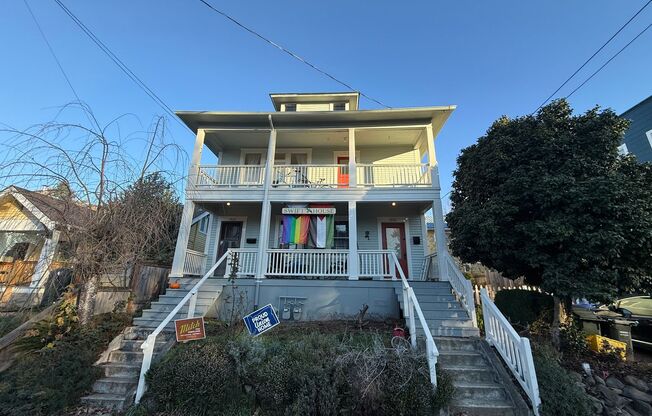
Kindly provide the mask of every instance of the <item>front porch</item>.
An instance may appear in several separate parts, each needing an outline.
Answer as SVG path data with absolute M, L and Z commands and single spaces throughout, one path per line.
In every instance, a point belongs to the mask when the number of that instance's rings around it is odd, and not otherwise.
M 213 266 L 221 256 L 228 252 L 228 259 L 215 271 L 215 277 L 324 280 L 397 280 L 399 266 L 409 280 L 423 280 L 427 274 L 433 275 L 432 261 L 423 213 L 433 204 L 426 201 L 400 202 L 349 202 L 330 203 L 331 218 L 327 222 L 330 228 L 328 241 L 316 242 L 314 223 L 310 228 L 310 238 L 300 243 L 284 241 L 284 211 L 289 204 L 275 202 L 271 204 L 268 227 L 261 227 L 262 203 L 220 203 L 204 204 L 203 208 L 211 213 L 211 219 L 206 231 L 204 246 L 189 245 L 195 249 L 185 249 L 182 272 L 172 277 L 189 276 L 201 276 Z

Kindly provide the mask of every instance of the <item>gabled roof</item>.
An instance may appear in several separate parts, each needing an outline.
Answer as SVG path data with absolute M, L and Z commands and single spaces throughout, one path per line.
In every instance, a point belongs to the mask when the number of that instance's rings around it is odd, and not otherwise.
M 32 191 L 16 186 L 11 186 L 0 192 L 0 198 L 10 194 L 33 215 L 49 229 L 53 229 L 57 225 L 74 225 L 75 219 L 81 219 L 81 216 L 87 212 L 89 208 L 81 206 L 70 200 L 62 200 L 38 192 Z

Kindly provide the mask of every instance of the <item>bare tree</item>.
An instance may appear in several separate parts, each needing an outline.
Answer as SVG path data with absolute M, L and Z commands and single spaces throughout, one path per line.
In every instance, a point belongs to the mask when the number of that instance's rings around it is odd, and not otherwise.
M 173 187 L 183 183 L 183 177 L 174 170 L 186 159 L 180 147 L 166 141 L 165 118 L 157 117 L 148 130 L 131 134 L 125 138 L 121 135 L 120 124 L 127 116 L 121 116 L 102 126 L 88 107 L 81 104 L 70 104 L 62 109 L 57 118 L 64 116 L 68 110 L 80 109 L 87 115 L 90 125 L 55 121 L 35 126 L 23 131 L 9 129 L 2 131 L 11 137 L 5 143 L 4 159 L 0 161 L 0 184 L 28 187 L 58 186 L 60 203 L 55 207 L 63 225 L 59 230 L 71 253 L 69 261 L 74 274 L 74 281 L 79 289 L 79 315 L 81 323 L 88 323 L 93 313 L 95 300 L 101 276 L 121 270 L 133 265 L 150 255 L 153 247 L 171 239 L 170 224 L 178 221 L 178 210 L 169 208 L 179 204 Z M 146 195 L 168 199 L 169 205 L 160 204 Z M 157 186 L 165 187 L 158 195 L 151 188 Z

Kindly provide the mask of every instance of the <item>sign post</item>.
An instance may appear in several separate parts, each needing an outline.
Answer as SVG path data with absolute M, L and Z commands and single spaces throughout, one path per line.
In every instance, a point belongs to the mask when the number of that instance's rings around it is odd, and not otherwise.
M 269 304 L 245 316 L 243 319 L 251 335 L 257 336 L 279 324 L 279 319 L 272 305 Z
M 175 328 L 176 338 L 177 342 L 186 342 L 186 341 L 203 339 L 206 337 L 205 332 L 204 321 L 203 317 L 198 317 L 196 318 L 191 318 L 175 320 Z

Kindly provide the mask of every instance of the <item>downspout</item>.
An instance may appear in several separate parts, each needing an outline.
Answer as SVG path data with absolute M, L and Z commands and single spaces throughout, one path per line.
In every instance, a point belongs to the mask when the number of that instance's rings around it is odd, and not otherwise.
M 254 309 L 257 309 L 259 304 L 260 290 L 260 285 L 261 279 L 256 278 L 255 281 L 254 306 Z M 271 179 L 271 174 L 267 175 L 266 173 L 265 180 L 263 200 L 266 204 L 269 199 L 269 182 Z M 265 244 L 266 246 L 268 239 L 269 225 L 271 218 L 271 214 L 270 217 L 266 219 L 267 226 L 264 234 L 265 238 L 260 243 L 261 245 Z M 268 119 L 271 131 L 274 132 L 275 128 L 273 122 L 272 115 L 268 114 Z M 259 263 L 261 267 L 265 267 L 265 262 L 264 260 Z M 269 156 L 274 157 L 268 154 L 267 157 L 268 161 L 271 160 Z M 265 226 L 262 223 L 261 226 Z

